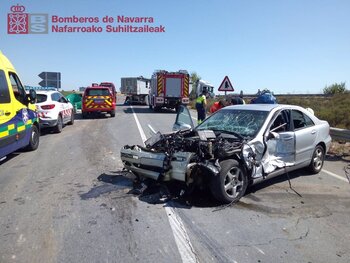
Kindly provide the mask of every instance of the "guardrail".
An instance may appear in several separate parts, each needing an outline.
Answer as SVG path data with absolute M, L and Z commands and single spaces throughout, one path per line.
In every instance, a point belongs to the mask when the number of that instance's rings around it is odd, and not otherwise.
M 350 140 L 350 130 L 336 128 L 332 128 L 331 126 L 330 130 L 330 134 L 332 138 L 332 140 L 341 141 L 345 141 L 349 142 Z

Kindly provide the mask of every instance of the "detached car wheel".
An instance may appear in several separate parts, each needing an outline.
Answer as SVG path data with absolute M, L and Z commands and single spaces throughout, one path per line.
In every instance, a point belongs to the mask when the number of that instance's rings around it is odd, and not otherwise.
M 246 190 L 248 185 L 248 181 L 247 177 L 242 168 L 240 168 L 239 163 L 235 160 L 225 160 L 220 163 L 221 167 L 220 175 L 214 176 L 211 185 L 211 191 L 215 199 L 221 202 L 227 203 L 236 202 L 243 196 Z
M 323 166 L 325 156 L 325 152 L 323 147 L 321 145 L 317 145 L 313 153 L 311 162 L 310 163 L 309 167 L 308 167 L 311 173 L 316 174 L 320 172 Z
M 26 146 L 26 150 L 32 151 L 37 149 L 39 145 L 39 139 L 40 135 L 38 127 L 34 125 L 32 125 L 31 133 L 29 143 L 27 147 Z
M 63 121 L 61 116 L 59 115 L 58 117 L 57 124 L 54 129 L 55 132 L 57 133 L 61 133 L 63 128 Z

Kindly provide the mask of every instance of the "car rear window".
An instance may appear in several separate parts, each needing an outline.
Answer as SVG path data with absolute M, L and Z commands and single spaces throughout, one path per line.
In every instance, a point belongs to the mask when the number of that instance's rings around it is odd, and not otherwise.
M 89 96 L 106 96 L 110 95 L 109 89 L 89 89 L 86 91 L 86 95 Z
M 43 94 L 37 94 L 37 103 L 41 103 L 46 101 L 47 99 L 47 95 Z

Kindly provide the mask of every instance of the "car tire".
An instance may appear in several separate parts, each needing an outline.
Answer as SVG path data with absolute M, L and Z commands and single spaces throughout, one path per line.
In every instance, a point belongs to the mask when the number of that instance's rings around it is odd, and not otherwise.
M 115 110 L 114 110 L 110 112 L 111 117 L 115 117 Z
M 82 112 L 82 117 L 83 119 L 87 118 L 87 113 L 86 112 Z
M 221 169 L 219 174 L 213 177 L 211 182 L 210 189 L 214 198 L 221 202 L 226 203 L 234 203 L 238 201 L 244 194 L 247 188 L 248 184 L 248 179 L 244 171 L 236 160 L 229 159 L 231 160 L 225 160 L 220 163 Z
M 59 115 L 57 120 L 57 124 L 54 128 L 54 131 L 57 133 L 61 133 L 63 128 L 63 121 L 61 115 Z
M 40 134 L 39 129 L 36 125 L 32 125 L 31 133 L 29 143 L 25 149 L 29 151 L 33 151 L 37 149 L 39 145 L 39 140 Z
M 312 174 L 316 174 L 320 172 L 323 166 L 325 156 L 325 152 L 324 148 L 320 145 L 317 145 L 313 153 L 311 162 L 310 163 L 308 168 L 309 170 Z
M 69 125 L 73 125 L 74 123 L 74 111 L 72 110 L 71 118 L 70 122 L 68 122 Z

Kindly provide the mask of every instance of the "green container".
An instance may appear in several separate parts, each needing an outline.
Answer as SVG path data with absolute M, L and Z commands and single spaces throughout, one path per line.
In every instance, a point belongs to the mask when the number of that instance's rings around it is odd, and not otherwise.
M 83 108 L 82 107 L 82 96 L 81 94 L 73 93 L 66 96 L 66 97 L 73 105 L 75 109 L 75 110 Z

